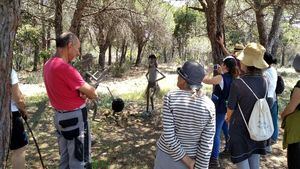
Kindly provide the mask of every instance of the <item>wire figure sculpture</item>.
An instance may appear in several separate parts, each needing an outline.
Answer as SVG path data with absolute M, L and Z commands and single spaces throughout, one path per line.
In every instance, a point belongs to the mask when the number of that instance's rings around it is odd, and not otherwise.
M 148 84 L 146 90 L 146 98 L 147 102 L 146 113 L 149 115 L 151 115 L 151 113 L 154 109 L 154 98 L 155 94 L 159 91 L 159 86 L 157 82 L 165 78 L 165 76 L 158 68 L 157 59 L 155 55 L 154 54 L 150 54 L 148 58 L 148 64 L 149 64 L 148 68 L 148 72 L 146 73 L 146 77 L 148 81 Z M 151 101 L 151 106 L 152 110 L 150 113 L 149 108 L 149 100 Z M 157 78 L 158 73 L 162 76 L 159 78 Z

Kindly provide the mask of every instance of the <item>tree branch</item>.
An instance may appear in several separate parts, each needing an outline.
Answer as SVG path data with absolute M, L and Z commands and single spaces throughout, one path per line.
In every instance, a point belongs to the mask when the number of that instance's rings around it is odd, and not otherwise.
M 195 7 L 187 7 L 189 8 L 197 11 L 204 12 L 205 12 L 203 8 Z

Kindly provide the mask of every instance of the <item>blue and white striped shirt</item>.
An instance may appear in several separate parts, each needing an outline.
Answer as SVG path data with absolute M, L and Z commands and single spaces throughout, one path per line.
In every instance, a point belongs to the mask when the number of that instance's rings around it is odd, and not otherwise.
M 192 97 L 192 91 L 177 90 L 169 92 L 164 98 L 163 113 L 162 121 L 163 119 L 163 132 L 157 143 L 158 148 L 164 152 L 172 156 L 175 161 L 181 160 L 186 154 L 196 160 L 195 168 L 199 168 L 203 169 L 208 168 L 211 152 L 213 145 L 214 136 L 215 130 L 215 106 L 208 96 L 202 95 L 196 98 Z

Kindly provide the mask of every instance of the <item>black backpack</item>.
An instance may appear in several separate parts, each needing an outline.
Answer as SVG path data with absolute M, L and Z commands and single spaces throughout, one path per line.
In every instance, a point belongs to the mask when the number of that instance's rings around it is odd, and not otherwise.
M 285 84 L 282 77 L 279 75 L 278 74 L 276 89 L 275 91 L 277 95 L 282 94 L 284 90 L 285 86 Z

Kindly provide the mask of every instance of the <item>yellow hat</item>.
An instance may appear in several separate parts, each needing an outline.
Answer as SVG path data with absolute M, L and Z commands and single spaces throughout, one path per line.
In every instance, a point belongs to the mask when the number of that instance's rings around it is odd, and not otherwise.
M 263 46 L 258 43 L 250 43 L 248 44 L 247 44 L 243 51 L 241 51 L 237 57 L 241 62 L 242 63 L 247 66 L 253 66 L 259 69 L 264 69 L 270 66 L 264 61 L 264 54 L 266 50 Z
M 244 45 L 242 44 L 237 44 L 239 43 L 235 44 L 234 51 L 235 52 L 236 52 L 240 51 L 244 49 Z

